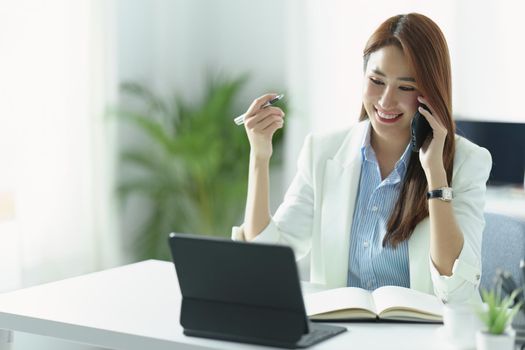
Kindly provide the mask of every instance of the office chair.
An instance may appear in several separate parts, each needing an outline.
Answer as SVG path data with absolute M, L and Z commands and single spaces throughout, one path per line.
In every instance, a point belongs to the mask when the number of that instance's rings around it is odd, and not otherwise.
M 498 269 L 508 271 L 519 286 L 524 282 L 519 267 L 520 260 L 525 258 L 525 220 L 494 213 L 485 213 L 486 226 L 483 233 L 482 242 L 482 273 L 480 287 L 488 290 L 493 288 L 496 275 Z

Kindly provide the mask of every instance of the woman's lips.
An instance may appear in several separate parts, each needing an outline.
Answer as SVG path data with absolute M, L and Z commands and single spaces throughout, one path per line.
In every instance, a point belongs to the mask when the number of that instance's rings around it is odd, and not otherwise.
M 380 122 L 385 123 L 394 123 L 398 121 L 403 114 L 404 113 L 396 114 L 386 114 L 381 112 L 376 109 L 375 110 L 376 117 Z

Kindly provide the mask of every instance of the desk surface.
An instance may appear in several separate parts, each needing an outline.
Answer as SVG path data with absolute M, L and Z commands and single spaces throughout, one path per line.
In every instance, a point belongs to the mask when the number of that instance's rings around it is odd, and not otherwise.
M 181 298 L 173 263 L 153 260 L 138 263 L 7 293 L 0 295 L 0 329 L 26 332 L 114 349 L 213 349 L 270 349 L 269 347 L 257 346 L 183 336 L 179 320 L 179 314 Z M 359 349 L 443 349 L 447 347 L 438 335 L 439 325 L 388 323 L 344 323 L 349 331 L 343 334 L 311 347 L 311 349 L 342 349 L 346 348 Z

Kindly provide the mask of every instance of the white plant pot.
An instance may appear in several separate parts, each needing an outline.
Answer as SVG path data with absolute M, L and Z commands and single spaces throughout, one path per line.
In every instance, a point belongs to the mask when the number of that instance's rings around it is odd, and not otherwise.
M 491 334 L 481 330 L 476 333 L 476 350 L 513 350 L 515 341 L 515 331 L 511 329 L 500 335 Z

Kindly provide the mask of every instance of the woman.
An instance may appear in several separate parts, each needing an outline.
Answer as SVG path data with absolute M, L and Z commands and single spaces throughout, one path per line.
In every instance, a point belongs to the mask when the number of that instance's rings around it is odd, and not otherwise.
M 283 112 L 277 107 L 259 108 L 276 94 L 268 94 L 255 100 L 246 113 L 245 127 L 251 146 L 247 205 L 244 225 L 233 230 L 234 239 L 288 244 L 293 248 L 298 259 L 311 252 L 311 281 L 331 288 L 349 286 L 374 289 L 384 285 L 398 285 L 437 295 L 445 302 L 479 300 L 478 288 L 481 271 L 481 237 L 484 226 L 483 210 L 486 183 L 491 167 L 490 152 L 456 135 L 452 116 L 450 62 L 446 41 L 439 27 L 431 20 L 423 15 L 411 13 L 388 18 L 370 37 L 364 51 L 364 82 L 360 122 L 346 130 L 326 135 L 308 135 L 298 160 L 298 171 L 281 205 L 273 217 L 269 213 L 269 162 L 272 152 L 271 139 L 276 130 L 283 127 Z M 410 124 L 417 109 L 432 127 L 431 134 L 419 152 L 412 152 L 410 140 Z M 448 198 L 452 190 L 454 199 Z M 420 106 L 426 105 L 430 112 Z

